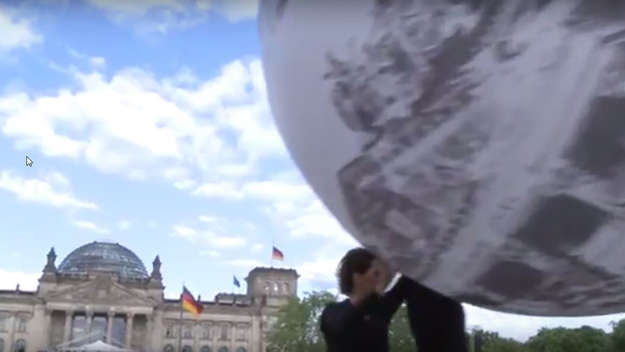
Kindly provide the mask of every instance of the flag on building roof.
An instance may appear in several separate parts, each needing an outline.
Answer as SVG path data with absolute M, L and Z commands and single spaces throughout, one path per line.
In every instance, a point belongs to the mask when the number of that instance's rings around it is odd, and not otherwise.
M 192 313 L 197 316 L 198 315 L 203 311 L 203 307 L 200 303 L 196 301 L 191 293 L 183 286 L 183 292 L 181 296 L 181 301 L 182 307 L 183 309 Z
M 234 282 L 233 280 L 234 285 L 240 288 L 240 283 L 236 277 L 237 276 L 233 276 Z
M 274 259 L 282 261 L 284 260 L 284 257 L 282 252 L 274 246 L 273 249 L 272 255 L 272 259 Z

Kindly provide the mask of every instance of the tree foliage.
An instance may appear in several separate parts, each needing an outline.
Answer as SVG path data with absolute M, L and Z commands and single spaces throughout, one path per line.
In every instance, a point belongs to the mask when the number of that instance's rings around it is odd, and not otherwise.
M 297 297 L 290 299 L 288 303 L 281 307 L 277 313 L 276 320 L 271 329 L 268 336 L 269 351 L 290 352 L 325 352 L 326 348 L 318 321 L 323 309 L 328 303 L 336 301 L 336 297 L 328 292 L 312 292 L 301 300 Z
M 586 326 L 577 329 L 557 328 L 543 328 L 534 336 L 524 343 L 512 339 L 500 337 L 498 333 L 477 329 L 467 333 L 470 352 L 625 352 L 625 319 L 618 322 L 613 323 L 613 330 L 610 334 L 602 330 Z M 303 299 L 293 298 L 285 305 L 280 308 L 275 321 L 268 335 L 269 345 L 269 351 L 282 352 L 325 352 L 326 348 L 324 339 L 320 330 L 319 318 L 323 309 L 328 303 L 337 301 L 337 297 L 328 292 L 314 292 L 306 294 Z M 390 350 L 394 352 L 415 352 L 415 343 L 410 328 L 406 306 L 402 305 L 394 317 L 389 328 L 389 336 Z M 476 339 L 482 342 L 478 351 L 475 344 Z
M 527 350 L 522 343 L 512 339 L 499 337 L 499 333 L 487 331 L 480 329 L 474 329 L 470 335 L 469 341 L 470 346 L 469 350 L 472 352 L 526 352 Z M 481 347 L 476 346 L 479 344 Z M 476 341 L 479 341 L 477 344 Z
M 614 352 L 625 351 L 625 319 L 613 324 L 613 330 L 611 334 L 611 342 Z
M 397 352 L 415 352 L 415 342 L 411 332 L 406 306 L 403 304 L 398 310 L 394 316 L 389 327 L 389 339 L 390 351 Z
M 609 335 L 602 330 L 586 326 L 576 329 L 559 328 L 549 329 L 543 328 L 526 343 L 530 352 L 610 352 L 611 346 Z

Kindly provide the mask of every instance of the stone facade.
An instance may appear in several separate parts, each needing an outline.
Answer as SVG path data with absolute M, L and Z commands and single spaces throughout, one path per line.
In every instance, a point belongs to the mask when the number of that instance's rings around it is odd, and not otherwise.
M 199 318 L 187 312 L 181 312 L 181 300 L 164 298 L 159 257 L 154 260 L 152 273 L 148 276 L 128 276 L 123 269 L 103 265 L 96 260 L 80 266 L 80 270 L 58 270 L 54 264 L 56 257 L 53 248 L 48 255 L 48 260 L 36 291 L 30 292 L 20 290 L 0 291 L 0 352 L 32 352 L 61 350 L 65 347 L 74 347 L 98 340 L 137 351 L 190 352 L 266 352 L 266 334 L 275 320 L 275 312 L 291 297 L 296 296 L 298 275 L 295 270 L 259 267 L 251 270 L 247 278 L 247 294 L 218 293 L 213 301 L 200 301 L 205 308 Z M 95 241 L 91 246 L 104 246 Z

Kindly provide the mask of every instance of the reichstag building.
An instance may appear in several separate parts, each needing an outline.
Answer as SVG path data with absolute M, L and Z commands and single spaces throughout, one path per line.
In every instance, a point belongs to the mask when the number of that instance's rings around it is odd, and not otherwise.
M 247 294 L 218 293 L 213 301 L 200 301 L 205 308 L 199 318 L 185 311 L 181 314 L 181 300 L 164 298 L 159 256 L 153 260 L 151 274 L 134 252 L 116 243 L 92 242 L 75 249 L 57 267 L 54 249 L 50 250 L 36 291 L 10 290 L 0 291 L 0 352 L 81 351 L 237 352 L 266 352 L 266 337 L 279 307 L 296 294 L 298 275 L 295 270 L 257 267 L 250 271 L 246 278 Z

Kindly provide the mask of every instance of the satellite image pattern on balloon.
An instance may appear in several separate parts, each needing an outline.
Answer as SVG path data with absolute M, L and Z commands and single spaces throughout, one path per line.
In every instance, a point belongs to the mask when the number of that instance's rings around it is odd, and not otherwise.
M 360 42 L 347 41 L 340 51 L 334 47 L 318 53 L 327 68 L 321 80 L 329 85 L 328 96 L 344 128 L 350 130 L 361 147 L 354 158 L 335 171 L 358 241 L 384 255 L 406 274 L 460 300 L 491 309 L 525 314 L 570 316 L 614 313 L 625 309 L 625 84 L 625 26 L 619 14 L 625 14 L 625 3 L 605 1 L 552 1 L 373 1 L 369 31 Z M 289 117 L 276 115 L 279 126 Z M 265 33 L 265 42 L 273 40 Z

